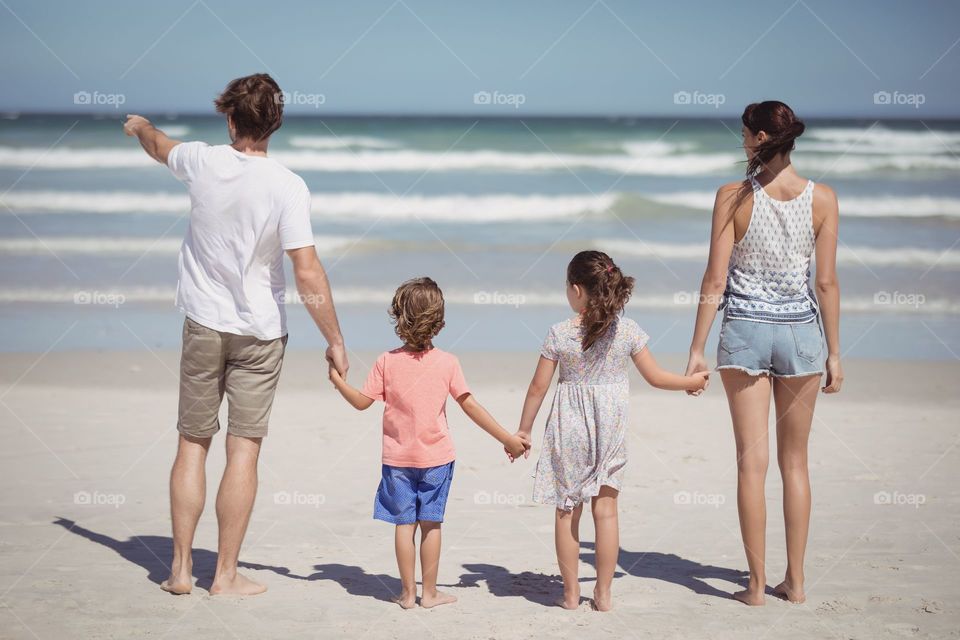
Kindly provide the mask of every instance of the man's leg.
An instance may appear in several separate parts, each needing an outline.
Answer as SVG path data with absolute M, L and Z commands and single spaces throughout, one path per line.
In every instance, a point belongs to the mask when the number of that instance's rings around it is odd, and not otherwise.
M 161 589 L 176 594 L 186 594 L 192 590 L 192 544 L 196 528 L 205 503 L 205 462 L 211 438 L 196 438 L 180 434 L 177 454 L 171 471 L 170 480 L 171 515 L 173 526 L 173 557 L 169 579 L 161 583 Z
M 237 568 L 239 552 L 249 521 L 256 495 L 258 482 L 257 465 L 262 438 L 249 438 L 227 434 L 227 463 L 217 496 L 216 509 L 219 527 L 218 561 L 214 578 L 210 591 L 211 595 L 254 595 L 266 591 L 266 587 L 239 574 Z

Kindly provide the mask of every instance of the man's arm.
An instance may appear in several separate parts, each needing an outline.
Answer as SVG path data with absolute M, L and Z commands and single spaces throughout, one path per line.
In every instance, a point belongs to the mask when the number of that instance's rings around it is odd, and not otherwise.
M 145 117 L 132 114 L 127 116 L 127 120 L 124 125 L 124 131 L 127 136 L 133 136 L 137 137 L 141 145 L 148 155 L 160 163 L 167 164 L 167 159 L 170 152 L 181 141 L 173 140 L 150 123 Z
M 328 343 L 327 360 L 335 367 L 342 377 L 346 378 L 349 366 L 328 280 L 326 273 L 318 257 L 314 245 L 286 251 L 293 264 L 298 294 L 319 329 Z

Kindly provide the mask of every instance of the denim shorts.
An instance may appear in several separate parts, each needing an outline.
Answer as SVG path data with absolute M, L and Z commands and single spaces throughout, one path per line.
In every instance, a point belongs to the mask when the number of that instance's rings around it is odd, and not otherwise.
M 382 478 L 375 498 L 374 511 L 374 518 L 394 524 L 412 524 L 419 521 L 442 522 L 454 469 L 454 461 L 446 464 L 428 468 L 398 467 L 382 464 Z
M 760 322 L 741 319 L 731 319 L 725 316 L 721 326 L 717 356 L 717 370 L 736 369 L 752 375 L 770 375 L 776 377 L 793 377 L 823 374 L 823 336 L 818 318 L 806 323 L 793 324 Z

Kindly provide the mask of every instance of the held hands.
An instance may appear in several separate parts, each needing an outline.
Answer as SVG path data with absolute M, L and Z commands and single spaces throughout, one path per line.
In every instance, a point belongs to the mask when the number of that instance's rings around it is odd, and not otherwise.
M 338 345 L 334 346 L 329 346 L 326 350 L 325 357 L 331 368 L 336 370 L 340 378 L 345 379 L 349 368 L 349 365 L 345 349 L 343 345 Z M 331 381 L 333 381 L 332 373 L 331 375 Z
M 135 114 L 128 114 L 127 119 L 123 126 L 124 132 L 127 136 L 136 136 L 139 129 L 143 127 L 151 125 L 150 121 L 143 117 Z
M 528 458 L 532 446 L 529 434 L 522 431 L 517 431 L 513 436 L 507 445 L 504 446 L 504 450 L 511 463 L 522 456 L 524 458 Z
M 709 379 L 710 371 L 706 370 L 707 371 L 698 371 L 687 377 L 691 378 L 691 386 L 686 391 L 688 395 L 697 396 L 701 395 L 704 390 L 709 386 Z
M 691 389 L 687 389 L 686 393 L 691 396 L 699 396 L 709 385 L 708 379 L 709 373 L 709 368 L 705 358 L 702 353 L 691 353 L 689 358 L 687 367 L 685 373 L 686 376 L 698 376 L 704 373 L 701 386 Z

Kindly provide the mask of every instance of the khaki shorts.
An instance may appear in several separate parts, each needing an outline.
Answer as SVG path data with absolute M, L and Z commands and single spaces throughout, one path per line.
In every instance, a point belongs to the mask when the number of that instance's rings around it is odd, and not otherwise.
M 269 417 L 279 378 L 287 337 L 267 340 L 216 331 L 187 318 L 183 326 L 180 372 L 180 385 L 178 431 L 186 435 L 198 438 L 209 438 L 220 430 L 219 411 L 225 392 L 228 399 L 228 434 L 244 437 L 262 437 L 267 434 Z

